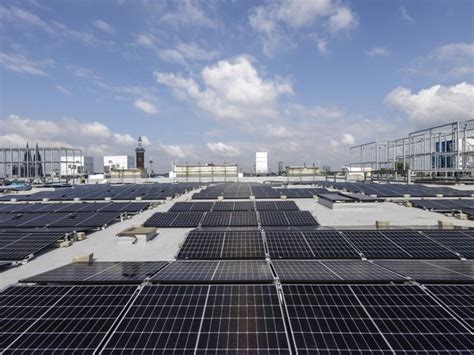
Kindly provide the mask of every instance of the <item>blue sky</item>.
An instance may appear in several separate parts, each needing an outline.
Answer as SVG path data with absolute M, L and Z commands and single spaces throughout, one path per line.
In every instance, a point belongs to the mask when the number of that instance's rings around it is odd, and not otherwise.
M 224 1 L 34 1 L 7 1 L 0 4 L 0 78 L 1 90 L 0 113 L 0 145 L 23 146 L 28 141 L 48 145 L 80 146 L 86 154 L 97 156 L 132 152 L 137 136 L 144 135 L 148 156 L 153 158 L 155 170 L 166 171 L 172 162 L 237 162 L 247 170 L 252 168 L 255 150 L 269 151 L 270 167 L 274 171 L 279 160 L 287 164 L 328 164 L 338 168 L 348 161 L 348 148 L 353 144 L 401 137 L 414 129 L 454 121 L 474 118 L 474 2 L 466 0 L 424 0 L 414 1 L 380 0 L 348 1 L 340 0 Z

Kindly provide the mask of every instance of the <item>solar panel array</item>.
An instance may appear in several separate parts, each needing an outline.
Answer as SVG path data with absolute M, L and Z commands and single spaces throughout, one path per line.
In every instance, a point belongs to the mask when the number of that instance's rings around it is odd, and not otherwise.
M 419 184 L 408 185 L 406 184 L 384 184 L 374 183 L 352 182 L 341 182 L 319 181 L 314 183 L 316 183 L 324 187 L 328 187 L 348 191 L 355 193 L 362 193 L 366 195 L 375 195 L 379 197 L 404 197 L 404 195 L 409 195 L 412 197 L 436 197 L 441 194 L 445 197 L 471 197 L 473 191 L 465 190 L 458 190 L 447 187 L 441 187 L 427 186 Z
M 150 205 L 148 202 L 115 202 L 111 203 L 99 202 L 92 202 L 87 203 L 8 203 L 0 204 L 0 214 L 9 214 L 14 213 L 18 214 L 25 213 L 48 213 L 65 212 L 69 213 L 74 212 L 74 213 L 81 212 L 116 212 L 137 213 L 142 211 Z
M 468 215 L 472 218 L 474 218 L 474 199 L 423 199 L 421 200 L 410 200 L 410 203 L 414 206 L 433 211 L 438 212 L 460 212 L 464 213 Z
M 110 197 L 113 200 L 134 200 L 138 198 L 145 200 L 161 200 L 179 195 L 197 188 L 201 185 L 194 183 L 158 183 L 156 184 L 136 184 L 114 185 L 82 185 L 65 188 L 60 188 L 53 191 L 43 191 L 27 195 L 15 195 L 16 201 L 40 201 L 45 198 L 56 201 L 69 201 L 79 197 L 82 200 L 103 200 Z M 0 197 L 0 201 L 8 201 L 12 198 L 9 195 Z
M 53 245 L 59 240 L 65 237 L 67 233 L 61 232 L 50 232 L 32 231 L 24 232 L 15 231 L 11 232 L 0 232 L 0 260 L 4 261 L 8 260 L 13 261 L 20 261 L 25 260 Z

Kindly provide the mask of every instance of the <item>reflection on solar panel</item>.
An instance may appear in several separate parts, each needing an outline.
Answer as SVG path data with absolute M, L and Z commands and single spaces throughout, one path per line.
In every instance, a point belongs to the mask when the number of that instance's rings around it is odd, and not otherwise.
M 358 353 L 373 353 L 390 352 L 390 347 L 387 343 L 361 305 L 349 286 L 342 285 L 338 286 L 334 285 L 282 285 L 291 328 L 298 353 L 328 353 L 335 352 Z
M 132 295 L 136 290 L 136 286 L 36 286 L 34 287 L 13 287 L 0 294 L 0 303 L 2 318 L 7 320 L 1 324 L 9 325 L 6 329 L 2 326 L 2 330 L 7 336 L 1 336 L 7 352 L 18 352 L 30 353 L 34 351 L 48 353 L 58 352 L 65 353 L 74 352 L 91 353 L 95 351 L 120 315 Z
M 113 335 L 105 345 L 104 353 L 115 352 L 176 352 L 180 353 L 209 352 L 219 353 L 233 351 L 277 353 L 281 352 L 290 353 L 283 319 L 275 286 L 269 285 L 214 286 L 204 285 L 162 285 L 160 286 L 145 286 L 119 324 Z
M 95 262 L 91 264 L 87 263 L 72 263 L 20 281 L 28 283 L 50 283 L 73 284 L 121 283 L 142 283 L 148 277 L 154 274 L 168 264 L 164 261 L 157 261 L 155 262 Z
M 375 263 L 403 275 L 407 276 L 420 282 L 432 282 L 436 281 L 451 282 L 474 282 L 474 263 L 469 261 L 453 260 L 435 260 L 431 261 L 415 260 L 377 260 Z
M 436 285 L 425 285 L 428 291 L 433 294 L 447 307 L 461 319 L 467 323 L 472 331 L 474 328 L 474 324 L 472 308 L 472 296 L 474 293 L 474 285 Z
M 472 345 L 469 332 L 466 328 L 420 288 L 416 286 L 388 285 L 283 285 L 284 297 L 297 350 L 301 352 L 329 352 L 333 351 L 350 353 L 399 352 L 460 352 L 469 353 Z
M 315 257 L 311 249 L 302 234 L 298 231 L 279 231 L 268 230 L 265 233 L 269 253 L 271 258 L 285 258 L 289 259 L 302 258 L 313 258 Z
M 408 253 L 390 239 L 385 237 L 385 236 L 377 231 L 367 230 L 345 230 L 341 233 L 352 243 L 368 258 L 408 258 L 411 256 Z
M 45 249 L 53 245 L 57 241 L 65 236 L 65 233 L 61 232 L 5 232 L 7 233 L 2 232 L 0 235 L 0 260 L 7 260 L 18 261 L 26 259 L 30 256 L 36 254 Z
M 152 278 L 152 281 L 163 283 L 199 283 L 222 282 L 247 283 L 258 282 L 264 283 L 273 281 L 273 277 L 268 265 L 264 260 L 222 260 L 220 261 L 177 261 L 172 263 Z
M 352 247 L 337 231 L 325 230 L 319 230 L 315 231 L 306 231 L 302 232 L 307 242 L 311 248 L 316 258 L 324 259 L 329 258 L 344 258 L 348 259 L 353 258 L 360 258 L 359 252 Z
M 265 258 L 265 254 L 263 242 L 260 231 L 254 230 L 240 230 L 222 231 L 191 231 L 188 235 L 178 254 L 178 259 L 261 259 Z
M 204 214 L 203 212 L 167 212 L 163 213 L 159 212 L 152 215 L 144 224 L 145 227 L 177 228 L 196 227 L 198 226 Z
M 423 351 L 452 353 L 459 352 L 469 353 L 472 349 L 472 337 L 468 330 L 464 327 L 432 298 L 417 286 L 385 285 L 387 286 L 350 286 L 364 307 L 394 351 L 399 352 L 419 352 Z
M 345 260 L 329 260 L 325 261 L 311 260 L 276 260 L 272 261 L 278 276 L 282 282 L 292 283 L 297 282 L 312 282 L 316 283 L 325 282 L 346 282 L 380 282 L 405 281 L 406 279 L 396 274 L 374 264 L 366 261 Z
M 466 258 L 474 258 L 474 239 L 468 235 L 463 231 L 451 230 L 444 230 L 440 231 L 430 230 L 422 230 L 422 233 L 432 239 Z

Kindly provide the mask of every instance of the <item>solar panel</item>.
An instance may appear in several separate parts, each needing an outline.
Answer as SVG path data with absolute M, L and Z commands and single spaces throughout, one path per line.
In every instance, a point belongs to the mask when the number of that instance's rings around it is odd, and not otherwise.
M 249 226 L 256 226 L 258 225 L 256 212 L 245 212 L 240 211 L 236 212 L 231 212 L 230 226 L 240 227 Z
M 187 236 L 184 243 L 180 249 L 176 259 L 218 259 L 221 255 L 225 232 L 223 231 L 207 231 L 203 232 L 197 231 L 191 231 Z
M 197 283 L 210 282 L 212 279 L 218 265 L 220 261 L 176 261 L 171 263 L 150 279 L 152 282 L 167 283 Z
M 48 353 L 58 352 L 65 353 L 73 352 L 91 353 L 96 350 L 121 314 L 137 287 L 133 286 L 35 286 L 33 287 L 14 287 L 5 294 L 0 294 L 3 299 L 1 303 L 2 313 L 2 318 L 7 318 L 6 352 L 30 353 L 34 351 Z
M 268 230 L 265 233 L 269 254 L 272 259 L 284 258 L 288 259 L 307 258 L 313 258 L 315 257 L 311 249 L 302 234 L 298 231 L 281 231 Z
M 381 282 L 404 281 L 407 279 L 374 264 L 366 261 L 344 260 L 327 260 L 323 261 L 315 260 L 276 260 L 272 261 L 278 276 L 282 282 L 294 283 L 297 282 L 314 282 L 318 283 L 325 282 L 337 283 L 344 282 Z
M 441 230 L 437 231 L 427 230 L 420 231 L 425 235 L 448 248 L 453 251 L 458 253 L 466 258 L 474 258 L 474 239 L 466 234 L 462 231 L 450 230 Z
M 268 265 L 265 261 L 249 260 L 222 260 L 220 261 L 177 261 L 172 263 L 152 278 L 152 282 L 169 283 L 204 283 L 217 282 L 226 283 L 230 282 L 237 283 L 242 283 L 259 282 L 261 283 L 273 281 L 273 277 Z
M 284 212 L 288 220 L 290 226 L 317 226 L 318 224 L 314 218 L 309 211 L 286 211 L 288 212 Z
M 203 220 L 202 225 L 204 227 L 225 227 L 230 225 L 231 217 L 232 212 L 210 212 L 208 213 L 207 213 Z
M 263 212 L 259 212 L 260 221 L 262 226 L 289 226 L 289 223 L 284 212 L 278 211 L 261 211 Z
M 360 258 L 359 252 L 352 247 L 346 239 L 339 234 L 339 232 L 330 230 L 318 230 L 316 231 L 305 231 L 301 232 L 312 250 L 316 258 L 324 259 L 331 258 L 343 258 L 347 259 L 354 258 Z
M 187 212 L 185 213 L 178 213 L 178 215 L 174 221 L 172 222 L 171 227 L 176 228 L 182 228 L 197 227 L 201 221 L 203 217 L 204 213 L 200 212 Z
M 467 324 L 468 324 L 472 331 L 474 328 L 474 322 L 472 308 L 472 296 L 474 293 L 474 285 L 437 285 L 433 284 L 431 285 L 425 285 L 426 289 L 438 299 L 440 300 L 442 304 L 449 308 L 453 313 Z
M 194 203 L 195 202 L 175 202 L 173 206 L 169 209 L 169 212 L 181 212 L 190 211 Z
M 314 226 L 318 225 L 316 221 L 309 211 L 304 211 L 262 211 L 264 212 L 259 212 L 262 227 L 263 226 Z
M 381 334 L 356 297 L 349 286 L 345 285 L 282 285 L 283 293 L 294 341 L 297 353 L 330 353 L 334 352 L 341 353 L 389 353 L 391 349 L 389 345 Z
M 298 211 L 299 209 L 295 202 L 293 201 L 256 201 L 256 207 L 258 211 Z
M 148 219 L 144 224 L 145 227 L 177 228 L 182 227 L 182 228 L 191 227 L 197 227 L 202 219 L 204 212 L 167 212 L 163 213 L 161 212 L 157 212 Z
M 256 230 L 243 230 L 241 231 L 227 231 L 225 234 L 225 238 L 222 250 L 221 258 L 228 259 L 265 259 L 265 251 L 261 232 Z
M 469 353 L 472 349 L 472 336 L 467 329 L 432 298 L 419 287 L 403 285 L 365 286 L 354 286 L 350 287 L 387 341 L 395 352 L 414 352 L 449 353 L 458 352 Z
M 386 237 L 378 231 L 372 230 L 343 230 L 342 233 L 350 242 L 368 258 L 410 258 L 411 255 L 390 239 Z
M 19 261 L 24 260 L 33 255 L 38 253 L 51 246 L 60 239 L 65 237 L 66 233 L 62 232 L 12 232 L 10 233 L 0 233 L 0 260 L 4 260 Z
M 287 354 L 291 352 L 277 292 L 275 286 L 271 285 L 220 285 L 210 287 L 203 316 L 199 339 L 196 349 L 196 353 L 209 352 L 217 354 L 222 353 L 244 353 Z
M 415 258 L 457 258 L 457 255 L 444 247 L 416 231 L 406 230 L 385 230 L 379 232 L 390 239 Z
M 298 352 L 321 352 L 374 353 L 381 352 L 429 352 L 438 353 L 463 352 L 468 354 L 472 345 L 470 332 L 418 286 L 392 285 L 283 285 L 283 293 L 296 346 Z
M 223 285 L 219 286 L 199 285 L 161 285 L 159 286 L 145 286 L 132 305 L 105 346 L 103 353 L 118 352 L 162 352 L 189 353 L 212 352 L 216 353 L 241 351 L 248 352 L 282 352 L 289 353 L 289 347 L 284 323 L 275 286 L 269 285 Z
M 158 261 L 154 262 L 107 262 L 81 263 L 72 263 L 19 281 L 27 283 L 49 283 L 72 284 L 85 284 L 124 283 L 142 283 L 148 277 L 154 274 L 168 264 L 166 261 Z
M 407 276 L 420 282 L 431 282 L 435 281 L 454 282 L 474 282 L 474 265 L 471 261 L 449 260 L 435 260 L 431 261 L 417 260 L 377 260 L 375 263 L 403 275 Z

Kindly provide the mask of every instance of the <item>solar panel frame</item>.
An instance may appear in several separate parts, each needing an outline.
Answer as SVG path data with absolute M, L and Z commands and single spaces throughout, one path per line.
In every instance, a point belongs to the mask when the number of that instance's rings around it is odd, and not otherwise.
M 268 248 L 268 252 L 271 259 L 301 259 L 316 258 L 312 251 L 312 250 L 301 233 L 298 231 L 270 230 L 265 230 L 265 237 Z

